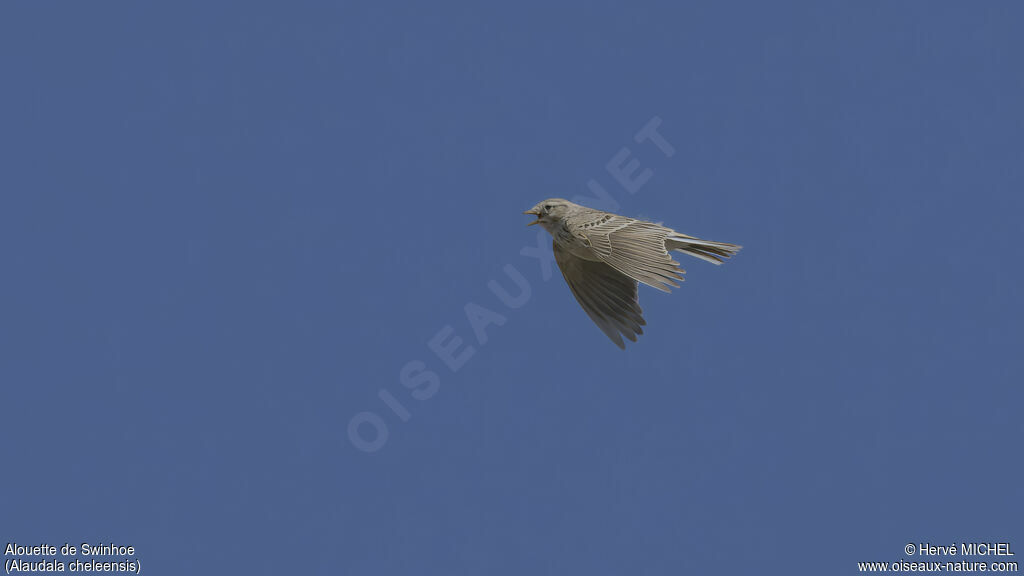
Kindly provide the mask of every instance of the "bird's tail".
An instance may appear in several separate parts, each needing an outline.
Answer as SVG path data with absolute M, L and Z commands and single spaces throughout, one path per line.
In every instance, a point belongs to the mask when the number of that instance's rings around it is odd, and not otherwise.
M 666 249 L 670 251 L 674 250 L 694 256 L 717 265 L 734 255 L 740 250 L 741 246 L 732 244 L 703 240 L 677 233 L 665 239 Z

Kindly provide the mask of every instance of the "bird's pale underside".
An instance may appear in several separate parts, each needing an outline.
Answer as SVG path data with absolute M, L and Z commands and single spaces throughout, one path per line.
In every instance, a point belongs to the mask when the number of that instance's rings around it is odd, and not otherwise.
M 603 332 L 620 348 L 626 348 L 622 336 L 634 342 L 645 324 L 638 301 L 638 283 L 643 283 L 666 292 L 679 286 L 685 272 L 673 258 L 670 252 L 677 251 L 717 264 L 737 253 L 741 246 L 698 239 L 657 224 L 589 208 L 556 198 L 543 201 L 524 213 L 538 216 L 530 225 L 539 224 L 552 234 L 555 260 L 578 303 Z

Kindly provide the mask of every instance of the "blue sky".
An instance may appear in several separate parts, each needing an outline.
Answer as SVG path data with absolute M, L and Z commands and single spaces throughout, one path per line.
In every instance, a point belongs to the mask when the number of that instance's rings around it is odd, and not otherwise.
M 898 561 L 908 542 L 1006 541 L 1022 549 L 1021 282 L 1018 249 L 1024 173 L 1023 7 L 1013 2 L 522 3 L 486 7 L 473 3 L 57 3 L 5 3 L 0 10 L 2 206 L 0 213 L 0 367 L 4 452 L 1 542 L 132 544 L 147 573 L 502 574 L 855 573 L 857 561 Z M 745 245 L 740 255 L 720 268 L 688 258 L 686 283 L 670 295 L 640 287 L 648 327 L 638 343 L 620 352 L 579 309 L 557 271 L 546 279 L 525 210 L 544 198 L 590 196 L 594 181 L 625 214 L 657 220 L 691 235 Z M 624 150 L 650 178 L 631 195 L 606 168 Z M 454 371 L 429 345 L 439 334 L 475 351 Z M 487 286 L 493 279 L 514 293 L 509 266 L 529 285 L 529 296 L 509 307 Z M 363 411 L 388 434 L 365 423 L 356 432 L 377 442 L 368 453 L 351 441 L 349 423 Z M 492 313 L 482 344 L 464 312 L 469 303 Z M 652 120 L 675 154 L 634 136 Z

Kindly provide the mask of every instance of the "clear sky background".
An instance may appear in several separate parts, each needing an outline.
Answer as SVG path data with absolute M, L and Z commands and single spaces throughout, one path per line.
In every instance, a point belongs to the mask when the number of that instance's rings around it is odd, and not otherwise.
M 1010 541 L 1019 558 L 1023 550 L 1021 216 L 1024 205 L 1024 7 L 1017 2 L 583 3 L 281 3 L 251 2 L 4 2 L 0 10 L 0 375 L 2 379 L 0 544 L 110 542 L 134 546 L 148 574 L 853 574 L 859 561 L 903 559 L 907 542 Z M 638 343 L 621 352 L 585 317 L 556 270 L 546 281 L 538 259 L 520 253 L 539 239 L 521 212 L 544 198 L 586 196 L 593 179 L 627 215 L 648 217 L 692 235 L 745 245 L 739 256 L 721 267 L 684 258 L 688 281 L 671 295 L 640 288 L 649 327 Z M 624 147 L 650 178 L 635 195 L 627 193 L 605 167 Z M 476 352 L 455 372 L 427 343 L 446 327 Z M 529 299 L 510 310 L 487 287 L 492 279 L 514 292 L 507 264 L 530 284 Z M 463 311 L 472 302 L 503 316 L 481 345 Z M 653 117 L 675 155 L 633 137 Z M 349 422 L 362 411 L 377 415 L 355 431 L 378 450 L 363 452 L 350 440 Z M 400 371 L 412 361 L 417 380 L 405 388 Z

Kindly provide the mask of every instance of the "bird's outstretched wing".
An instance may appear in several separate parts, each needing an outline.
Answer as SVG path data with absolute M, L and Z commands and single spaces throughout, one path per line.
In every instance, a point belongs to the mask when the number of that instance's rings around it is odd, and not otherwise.
M 595 255 L 616 270 L 635 280 L 666 292 L 672 287 L 678 287 L 685 272 L 666 250 L 666 240 L 679 234 L 670 229 L 653 223 L 602 212 L 595 212 L 567 218 L 567 229 L 592 249 Z
M 595 323 L 618 347 L 625 349 L 622 335 L 634 342 L 642 332 L 642 327 L 645 323 L 637 298 L 638 282 L 603 262 L 583 260 L 562 249 L 556 241 L 553 247 L 555 259 L 576 300 Z

